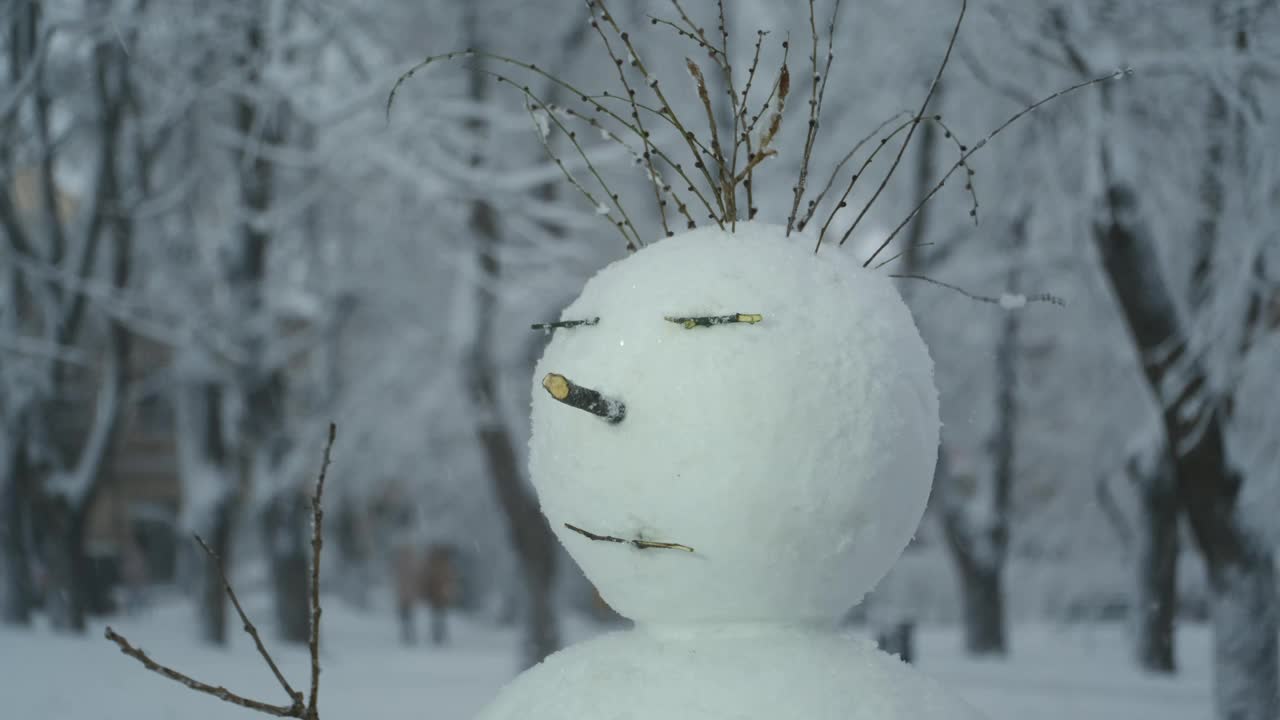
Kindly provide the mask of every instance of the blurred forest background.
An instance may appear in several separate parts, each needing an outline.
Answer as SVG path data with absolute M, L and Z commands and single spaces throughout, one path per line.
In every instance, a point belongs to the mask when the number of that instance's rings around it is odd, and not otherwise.
M 190 637 L 220 645 L 236 630 L 215 571 L 188 538 L 198 532 L 226 562 L 238 585 L 269 598 L 281 641 L 307 638 L 308 495 L 329 419 L 340 425 L 330 477 L 325 597 L 395 626 L 402 642 L 450 640 L 447 614 L 521 629 L 520 662 L 527 665 L 560 647 L 565 616 L 618 622 L 552 538 L 523 475 L 531 370 L 546 338 L 528 325 L 553 319 L 591 273 L 625 253 L 622 241 L 549 162 L 520 95 L 458 64 L 432 65 L 399 90 L 388 122 L 385 99 L 397 76 L 426 55 L 475 46 L 531 61 L 593 94 L 618 83 L 579 0 L 8 0 L 0 12 L 0 622 L 83 634 L 100 616 L 145 615 L 154 604 L 185 603 Z M 1277 588 L 1273 556 L 1280 534 L 1280 126 L 1280 10 L 1274 0 L 973 1 L 929 113 L 891 183 L 842 251 L 868 255 L 970 146 L 1014 113 L 1058 89 L 1120 69 L 1133 71 L 1038 109 L 969 159 L 978 206 L 955 178 L 918 214 L 881 258 L 897 257 L 881 271 L 925 275 L 985 295 L 1054 293 L 1067 306 L 976 303 L 935 284 L 899 280 L 936 360 L 945 425 L 932 505 L 913 545 L 849 622 L 896 629 L 904 623 L 959 626 L 968 653 L 1006 655 L 1021 623 L 1126 623 L 1132 663 L 1153 673 L 1177 673 L 1175 626 L 1208 625 L 1219 717 L 1263 718 L 1277 707 Z M 835 184 L 920 103 L 936 71 L 961 3 L 844 0 L 812 175 L 823 182 L 846 152 L 879 127 Z M 756 171 L 759 219 L 785 224 L 804 143 L 811 34 L 807 3 L 731 0 L 731 59 L 749 67 L 757 31 L 766 29 L 758 82 L 773 82 L 787 37 L 795 87 L 775 156 Z M 648 16 L 677 17 L 668 1 L 615 2 L 614 10 L 684 113 L 703 119 L 682 59 L 701 51 Z M 662 234 L 643 174 L 623 148 L 582 125 L 578 139 L 654 240 Z M 889 164 L 886 152 L 831 227 L 843 234 Z M 532 91 L 548 102 L 573 105 L 573 94 L 526 72 Z M 585 166 L 554 127 L 548 141 L 578 176 Z M 686 1 L 697 22 L 715 27 L 715 3 Z M 413 627 L 418 603 L 432 608 L 430 628 Z M 665 126 L 652 128 L 659 144 L 680 140 Z M 824 31 L 831 4 L 819 2 L 818 29 Z

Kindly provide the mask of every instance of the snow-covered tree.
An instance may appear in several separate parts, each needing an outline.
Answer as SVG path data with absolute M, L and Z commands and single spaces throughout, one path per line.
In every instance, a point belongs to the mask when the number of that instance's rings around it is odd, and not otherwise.
M 40 562 L 47 576 L 46 605 L 55 626 L 84 630 L 89 578 L 85 541 L 89 511 L 104 482 L 103 464 L 118 426 L 128 377 L 130 334 L 118 314 L 106 309 L 129 284 L 133 259 L 133 220 L 149 160 L 149 148 L 134 135 L 131 117 L 138 95 L 120 39 L 134 36 L 126 7 L 112 8 L 98 2 L 54 4 L 19 3 L 6 14 L 6 73 L 10 80 L 0 120 L 4 140 L 0 158 L 0 227 L 4 232 L 5 302 L 0 308 L 0 411 L 5 439 L 0 468 L 0 495 L 3 499 L 4 619 L 25 622 L 30 601 L 30 562 Z M 121 22 L 120 33 L 110 31 L 112 21 Z M 88 406 L 92 412 L 80 414 L 74 408 Z
M 1070 82 L 1121 67 L 1132 67 L 1135 82 L 1102 87 L 1085 114 L 1043 149 L 1058 161 L 1056 176 L 1072 179 L 1052 202 L 1073 209 L 1060 226 L 1070 237 L 1090 238 L 1112 290 L 1160 419 L 1176 482 L 1177 503 L 1158 502 L 1159 482 L 1145 485 L 1143 508 L 1157 516 L 1144 519 L 1142 544 L 1166 544 L 1173 512 L 1184 513 L 1206 565 L 1215 638 L 1215 692 L 1219 717 L 1261 718 L 1274 716 L 1277 702 L 1276 592 L 1272 552 L 1274 542 L 1245 499 L 1274 495 L 1274 442 L 1254 429 L 1272 422 L 1239 423 L 1240 405 L 1256 406 L 1245 390 L 1274 342 L 1266 308 L 1274 301 L 1275 193 L 1274 155 L 1259 151 L 1278 128 L 1273 77 L 1277 55 L 1263 39 L 1277 21 L 1270 3 L 1180 3 L 1173 6 L 1098 2 L 1057 6 L 1047 10 L 989 2 L 988 18 L 1002 26 L 1014 45 L 1038 58 L 1041 73 Z M 1025 90 L 1030 79 L 1005 67 L 987 69 L 1004 84 Z M 1168 585 L 1168 577 L 1152 571 L 1151 583 Z

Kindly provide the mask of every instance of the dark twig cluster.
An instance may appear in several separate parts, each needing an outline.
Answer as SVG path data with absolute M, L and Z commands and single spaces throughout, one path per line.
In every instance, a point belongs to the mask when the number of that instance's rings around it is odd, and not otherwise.
M 117 645 L 122 653 L 135 659 L 147 669 L 180 683 L 191 689 L 239 706 L 273 716 L 317 720 L 320 667 L 319 654 L 321 607 L 319 597 L 319 572 L 323 541 L 323 519 L 322 498 L 332 447 L 336 437 L 336 426 L 331 423 L 316 486 L 311 497 L 313 524 L 310 588 L 311 620 L 308 638 L 310 658 L 310 688 L 307 696 L 291 686 L 266 648 L 256 627 L 244 610 L 227 577 L 223 562 L 198 535 L 194 538 L 218 569 L 225 590 L 242 622 L 243 629 L 252 639 L 258 652 L 291 701 L 289 705 L 279 705 L 251 699 L 219 686 L 207 684 L 156 661 L 111 628 L 106 628 L 105 637 Z
M 428 57 L 399 76 L 386 101 L 387 118 L 402 85 L 432 63 L 456 60 L 485 61 L 516 67 L 568 92 L 576 100 L 561 107 L 546 102 L 528 85 L 499 72 L 483 71 L 498 82 L 516 88 L 523 96 L 545 151 L 569 183 L 618 229 L 630 251 L 645 245 L 617 193 L 613 192 L 592 161 L 572 124 L 583 123 L 599 131 L 604 141 L 626 147 L 652 187 L 664 235 L 674 234 L 668 215 L 672 206 L 687 230 L 698 226 L 693 206 L 716 226 L 733 230 L 740 215 L 739 193 L 745 193 L 746 216 L 755 217 L 753 179 L 756 168 L 778 152 L 775 147 L 790 89 L 790 73 L 786 64 L 788 43 L 784 41 L 782 63 L 763 103 L 750 107 L 766 33 L 758 30 L 751 66 L 741 87 L 736 83 L 729 55 L 730 34 L 723 0 L 717 2 L 717 31 L 713 37 L 691 17 L 679 0 L 671 0 L 676 19 L 652 17 L 651 24 L 672 30 L 707 55 L 727 89 L 732 137 L 722 137 L 709 78 L 696 60 L 686 58 L 686 67 L 693 81 L 693 90 L 708 124 L 705 139 L 676 109 L 663 82 L 650 69 L 629 32 L 620 26 L 605 0 L 586 0 L 591 26 L 615 69 L 621 92 L 589 93 L 532 63 L 474 48 Z M 582 182 L 557 155 L 548 140 L 552 128 L 567 137 L 592 181 Z M 674 134 L 690 159 L 681 161 L 676 150 L 660 147 L 653 134 L 657 129 Z M 638 141 L 635 147 L 623 140 L 626 135 Z M 606 128 L 603 121 L 616 124 L 617 130 Z
M 702 135 L 676 111 L 664 84 L 644 61 L 630 33 L 621 27 L 604 0 L 586 0 L 591 25 L 615 69 L 622 92 L 590 94 L 531 63 L 476 49 L 431 56 L 407 71 L 396 82 L 387 99 L 388 120 L 395 95 L 405 81 L 433 62 L 466 58 L 475 62 L 486 60 L 517 67 L 569 92 L 581 107 L 556 107 L 543 102 L 529 86 L 492 71 L 487 74 L 518 89 L 524 96 L 546 152 L 573 186 L 620 231 L 630 251 L 645 245 L 616 192 L 612 192 L 569 123 L 583 123 L 600 131 L 604 141 L 624 146 L 650 182 L 665 236 L 674 234 L 667 214 L 672 205 L 689 230 L 697 226 L 701 217 L 732 233 L 740 217 L 757 218 L 755 170 L 775 155 L 792 85 L 789 64 L 790 39 L 781 41 L 782 62 L 763 102 L 751 100 L 768 32 L 758 30 L 743 84 L 737 84 L 730 52 L 731 37 L 724 0 L 716 0 L 715 28 L 710 33 L 687 12 L 681 0 L 669 0 L 675 17 L 650 16 L 650 23 L 693 45 L 716 74 L 691 56 L 685 59 L 694 98 L 707 124 Z M 786 223 L 786 234 L 805 230 L 814 220 L 839 178 L 848 177 L 843 192 L 828 205 L 813 247 L 818 251 L 871 165 L 890 146 L 891 161 L 852 220 L 844 227 L 837 245 L 844 245 L 883 195 L 922 123 L 933 123 L 955 147 L 959 158 L 864 261 L 869 267 L 958 169 L 963 171 L 971 205 L 969 214 L 977 223 L 979 205 L 970 158 L 1007 127 L 1052 100 L 1128 73 L 1124 70 L 1074 85 L 1028 104 L 973 146 L 963 143 L 939 113 L 929 111 L 952 56 L 968 7 L 963 1 L 926 95 L 914 113 L 902 112 L 885 121 L 840 158 L 823 187 L 810 197 L 809 180 L 815 155 L 821 157 L 819 136 L 823 103 L 834 60 L 834 37 L 842 0 L 832 0 L 823 53 L 815 0 L 808 0 L 808 76 L 802 83 L 809 95 L 804 141 Z M 546 138 L 552 127 L 566 135 L 594 182 L 581 182 L 556 155 Z M 718 72 L 720 87 L 729 101 L 729 117 L 717 118 L 713 78 Z M 849 176 L 844 170 L 873 138 L 877 140 Z M 673 134 L 680 149 L 667 148 L 654 133 Z M 639 141 L 635 148 L 622 137 L 628 135 Z M 617 131 L 607 129 L 602 122 L 617 123 Z

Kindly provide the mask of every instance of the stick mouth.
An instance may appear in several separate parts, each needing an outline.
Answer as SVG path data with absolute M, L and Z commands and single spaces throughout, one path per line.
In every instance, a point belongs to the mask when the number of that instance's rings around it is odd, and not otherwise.
M 594 541 L 614 543 L 629 545 L 639 550 L 658 549 L 676 550 L 691 553 L 695 552 L 693 547 L 679 543 L 658 541 L 636 538 L 625 538 L 611 535 L 595 533 L 566 522 L 564 526 L 568 529 Z

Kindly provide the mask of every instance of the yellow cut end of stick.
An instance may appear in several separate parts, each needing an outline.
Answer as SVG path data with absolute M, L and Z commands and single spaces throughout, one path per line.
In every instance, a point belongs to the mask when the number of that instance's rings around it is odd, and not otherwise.
M 754 324 L 762 321 L 762 314 L 738 314 L 737 317 L 738 322 Z
M 543 387 L 557 400 L 562 401 L 568 397 L 570 392 L 570 384 L 567 378 L 562 375 L 554 373 L 548 373 L 544 378 L 542 382 Z
M 690 329 L 695 328 L 697 324 L 694 319 L 686 319 L 682 324 L 685 329 Z

